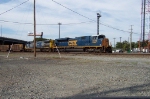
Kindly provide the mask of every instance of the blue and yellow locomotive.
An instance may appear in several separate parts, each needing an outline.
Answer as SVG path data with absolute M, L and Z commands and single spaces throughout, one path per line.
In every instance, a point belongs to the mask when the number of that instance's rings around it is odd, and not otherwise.
M 112 48 L 109 44 L 109 39 L 104 36 L 106 35 L 96 35 L 92 36 L 84 36 L 72 38 L 65 38 L 55 39 L 54 44 L 55 42 L 54 46 L 56 47 L 53 47 L 55 52 L 56 48 L 57 48 L 61 51 L 66 51 L 68 49 L 81 49 L 85 52 L 90 52 L 90 51 L 103 53 L 102 52 L 108 53 L 112 53 Z

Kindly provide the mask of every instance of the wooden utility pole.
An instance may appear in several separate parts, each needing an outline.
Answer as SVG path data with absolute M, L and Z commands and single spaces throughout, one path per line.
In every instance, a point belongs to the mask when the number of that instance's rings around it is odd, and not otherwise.
M 36 38 L 35 40 L 36 36 L 36 17 L 35 4 L 35 0 L 34 1 L 34 57 L 36 57 Z

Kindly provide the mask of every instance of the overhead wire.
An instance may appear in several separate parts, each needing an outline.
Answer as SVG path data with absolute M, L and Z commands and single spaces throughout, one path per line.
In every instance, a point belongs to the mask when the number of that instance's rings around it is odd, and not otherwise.
M 59 3 L 54 0 L 52 0 L 52 1 L 61 6 L 79 15 L 83 17 L 92 21 L 95 21 L 96 23 L 96 21 L 90 18 L 79 13 L 65 6 L 60 3 Z M 131 33 L 128 31 L 123 30 L 110 26 L 111 25 L 106 25 L 106 24 L 100 22 L 100 24 L 113 29 L 124 32 Z M 136 34 L 140 34 L 138 33 L 133 33 Z
M 94 20 L 89 18 L 73 10 L 57 2 L 53 0 L 52 1 L 65 8 L 79 15 L 92 21 L 96 21 Z
M 26 23 L 16 22 L 4 20 L 0 20 L 0 21 L 5 22 L 18 24 L 31 24 L 32 25 L 34 23 Z
M 60 3 L 57 2 L 53 0 L 52 1 L 65 8 L 81 16 L 90 20 L 92 21 L 85 22 L 75 23 L 71 23 L 61 24 L 63 25 L 67 25 L 80 24 L 91 22 L 96 22 L 96 21 L 92 19 L 77 12 L 65 6 Z M 120 31 L 129 33 L 131 32 L 123 30 L 110 26 L 111 25 L 106 25 L 106 24 L 100 22 L 101 25 L 114 29 Z M 29 1 L 30 0 L 26 0 L 28 1 L 25 1 L 18 5 L 0 14 L 1 15 L 6 13 L 14 9 L 15 8 L 16 8 L 25 3 Z M 33 25 L 33 23 L 27 23 L 15 22 L 3 20 L 0 20 L 1 21 L 5 22 L 9 22 L 19 24 L 29 24 Z M 57 24 L 35 24 L 38 25 L 59 25 Z M 140 34 L 138 33 L 132 32 L 134 33 L 132 34 Z
M 1 15 L 6 13 L 20 6 L 21 5 L 22 5 L 30 0 L 27 0 L 18 5 L 12 8 L 1 13 L 0 14 Z
M 99 23 L 107 27 L 120 31 L 124 32 L 131 33 L 130 31 L 127 31 L 116 28 L 109 25 L 108 25 L 101 23 Z M 138 34 L 140 33 L 132 32 L 133 34 Z
M 33 25 L 33 23 L 24 23 L 11 21 L 4 20 L 0 20 L 0 21 L 5 22 L 18 24 L 26 24 Z M 86 21 L 88 22 L 84 22 L 74 23 L 65 23 L 61 25 L 68 25 L 79 24 L 90 23 L 94 21 Z M 46 24 L 40 23 L 42 24 L 35 24 L 38 25 L 59 25 L 57 24 Z

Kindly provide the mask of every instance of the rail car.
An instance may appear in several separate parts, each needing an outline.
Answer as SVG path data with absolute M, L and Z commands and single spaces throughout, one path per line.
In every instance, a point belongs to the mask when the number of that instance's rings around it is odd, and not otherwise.
M 14 44 L 9 47 L 11 47 L 11 51 L 24 51 L 25 49 L 23 44 Z
M 85 52 L 92 52 L 90 51 L 94 52 L 107 53 L 112 53 L 112 48 L 109 44 L 109 39 L 104 36 L 106 35 L 96 35 L 92 36 L 86 36 L 71 38 L 65 38 L 55 39 L 55 47 L 53 47 L 55 52 L 57 48 L 61 51 L 66 51 L 68 49 L 81 49 Z
M 24 51 L 24 49 L 25 49 L 23 44 L 14 44 L 12 45 L 0 45 L 0 51 L 5 51 L 5 52 L 10 50 L 11 51 Z
M 11 45 L 0 45 L 0 51 L 4 51 L 4 52 L 9 50 L 10 46 Z

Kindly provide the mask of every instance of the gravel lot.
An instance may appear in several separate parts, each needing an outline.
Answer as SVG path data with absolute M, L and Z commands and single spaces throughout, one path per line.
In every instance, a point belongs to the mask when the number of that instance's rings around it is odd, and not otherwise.
M 93 98 L 97 97 L 132 96 L 150 96 L 150 56 L 143 56 L 139 57 L 135 56 L 113 56 L 105 55 L 107 56 L 102 55 L 80 54 L 61 54 L 61 59 L 58 53 L 37 53 L 37 57 L 35 59 L 33 53 L 18 53 L 14 52 L 10 53 L 9 57 L 7 59 L 6 57 L 8 53 L 4 52 L 0 52 L 0 99 L 51 99 L 55 98 L 59 99 L 70 98 L 74 99 L 79 98 Z

